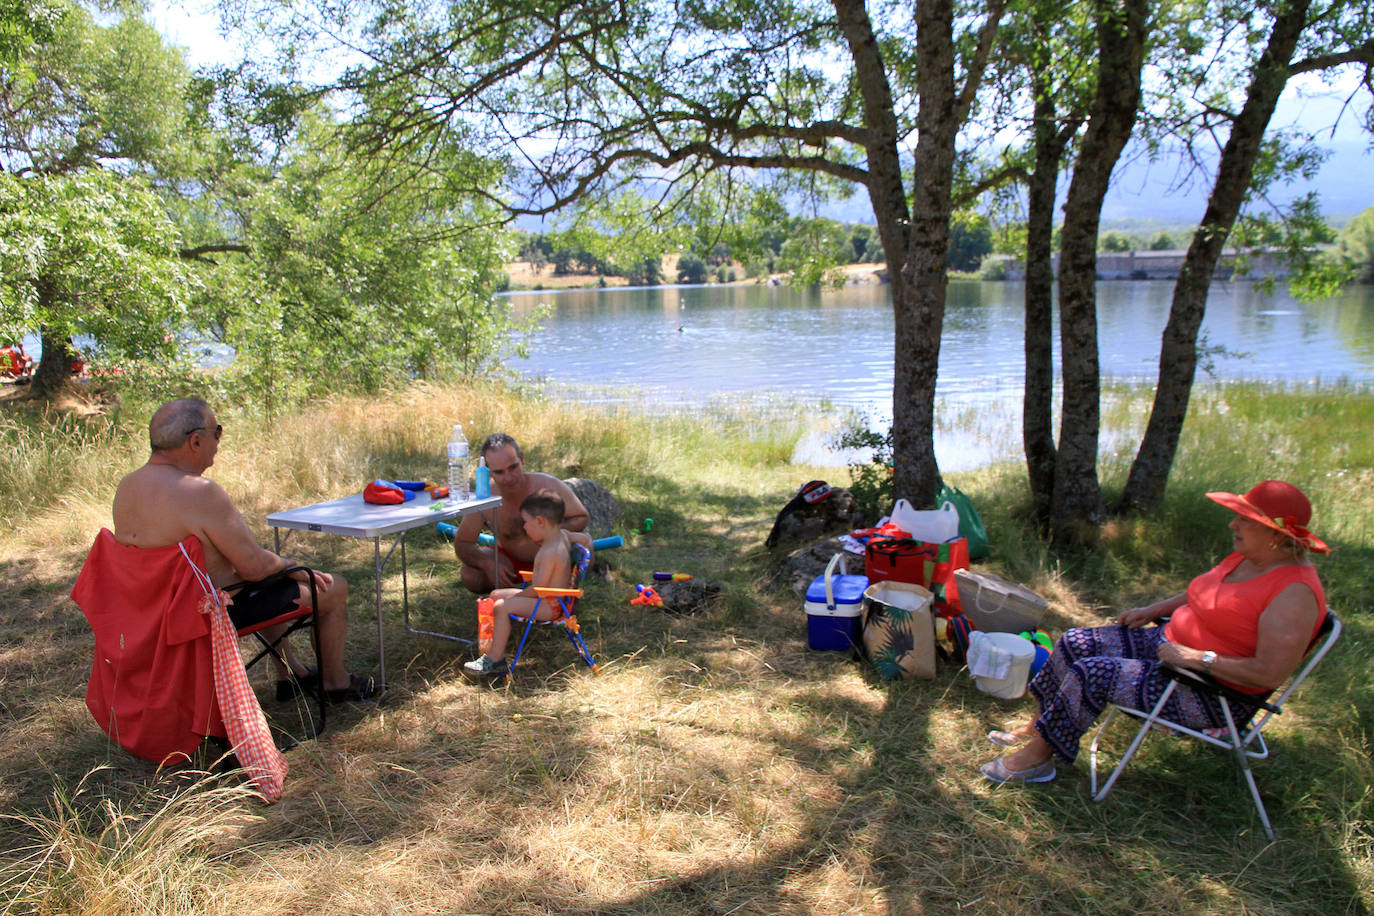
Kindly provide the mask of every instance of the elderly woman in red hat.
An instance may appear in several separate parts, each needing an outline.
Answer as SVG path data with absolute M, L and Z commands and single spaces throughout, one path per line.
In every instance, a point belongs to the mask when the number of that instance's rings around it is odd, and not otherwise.
M 980 767 L 985 777 L 994 782 L 1048 782 L 1055 777 L 1055 758 L 1070 764 L 1075 760 L 1080 739 L 1109 703 L 1150 709 L 1169 683 L 1160 662 L 1208 673 L 1225 685 L 1256 696 L 1257 703 L 1289 677 L 1301 661 L 1326 615 L 1324 592 L 1307 552 L 1328 553 L 1327 545 L 1307 530 L 1312 506 L 1299 488 L 1282 481 L 1263 481 L 1243 496 L 1224 492 L 1208 492 L 1207 497 L 1237 513 L 1232 520 L 1233 551 L 1213 569 L 1191 581 L 1185 593 L 1123 612 L 1115 626 L 1068 630 L 1029 687 L 1042 708 L 1035 719 L 1009 731 L 992 731 L 988 737 L 994 744 L 1017 749 Z M 1197 728 L 1223 727 L 1224 718 L 1217 699 L 1179 684 L 1164 712 L 1175 721 Z M 1165 626 L 1146 626 L 1168 616 Z

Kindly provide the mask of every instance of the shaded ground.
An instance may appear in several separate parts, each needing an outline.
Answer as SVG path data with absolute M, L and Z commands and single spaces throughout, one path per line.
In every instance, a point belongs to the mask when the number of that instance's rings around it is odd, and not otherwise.
M 808 651 L 800 598 L 759 588 L 771 562 L 760 546 L 776 511 L 810 469 L 731 473 L 724 483 L 642 467 L 612 485 L 626 520 L 655 518 L 651 533 L 620 525 L 628 544 L 605 554 L 610 576 L 589 584 L 582 629 L 604 670 L 592 678 L 557 633 L 539 633 L 522 675 L 506 690 L 470 684 L 456 674 L 463 657 L 450 643 L 406 633 L 401 623 L 399 566 L 387 570 L 384 622 L 390 690 L 380 704 L 336 707 L 327 734 L 288 753 L 292 770 L 280 805 L 265 807 L 137 761 L 112 745 L 93 724 L 82 700 L 91 645 L 85 623 L 65 595 L 84 555 L 84 538 L 38 523 L 0 544 L 0 811 L 0 858 L 20 912 L 350 913 L 864 913 L 1319 914 L 1367 912 L 1374 895 L 1368 809 L 1367 620 L 1352 610 L 1339 660 L 1315 678 L 1318 693 L 1294 707 L 1257 774 L 1281 840 L 1268 844 L 1229 759 L 1178 741 L 1153 738 L 1106 804 L 1091 802 L 1083 763 L 1046 787 L 994 788 L 979 778 L 975 766 L 995 754 L 984 735 L 1029 708 L 978 694 L 961 670 L 945 663 L 934 680 L 887 685 L 847 654 Z M 410 594 L 419 626 L 472 634 L 472 599 L 460 590 L 449 544 L 422 529 L 408 540 Z M 377 647 L 370 603 L 371 545 L 298 532 L 291 556 L 346 575 L 352 584 L 349 667 L 372 671 Z M 726 586 L 726 600 L 708 613 L 677 618 L 627 601 L 654 568 L 686 571 Z M 1103 618 L 1071 580 L 1049 573 L 1031 583 L 1054 600 L 1053 629 Z M 555 470 L 575 461 L 601 477 L 595 452 L 554 435 L 536 441 L 535 463 Z M 996 556 L 1015 554 L 1010 526 L 991 525 Z M 264 699 L 270 716 L 287 723 L 300 707 Z M 71 526 L 91 530 L 89 507 L 75 506 Z M 269 492 L 245 509 L 259 528 Z M 52 867 L 24 873 L 40 845 Z M 1339 562 L 1373 563 L 1356 548 Z M 294 429 L 280 442 L 316 441 Z M 415 459 L 401 439 L 384 446 Z M 247 465 L 250 445 L 228 458 Z

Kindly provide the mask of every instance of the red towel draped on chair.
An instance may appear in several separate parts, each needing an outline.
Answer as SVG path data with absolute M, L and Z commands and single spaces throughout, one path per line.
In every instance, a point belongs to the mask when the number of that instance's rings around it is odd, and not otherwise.
M 185 759 L 198 748 L 204 736 L 227 737 L 215 700 L 209 618 L 198 610 L 205 593 L 188 558 L 203 567 L 203 553 L 199 540 L 192 535 L 180 544 L 157 548 L 141 548 L 119 543 L 108 529 L 101 529 L 71 592 L 95 633 L 95 650 L 86 701 L 95 721 L 114 740 L 135 755 L 159 763 Z

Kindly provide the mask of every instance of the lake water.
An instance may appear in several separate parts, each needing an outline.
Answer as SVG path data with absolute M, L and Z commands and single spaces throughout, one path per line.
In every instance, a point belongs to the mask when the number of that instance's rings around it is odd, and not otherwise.
M 543 302 L 553 309 L 531 341 L 530 358 L 511 362 L 516 369 L 597 401 L 648 404 L 667 409 L 743 399 L 756 404 L 810 402 L 830 408 L 831 419 L 806 440 L 800 459 L 826 462 L 825 445 L 836 407 L 866 414 L 874 428 L 885 428 L 891 420 L 893 321 L 886 285 L 855 285 L 833 290 L 748 285 L 589 290 L 511 294 L 517 312 L 527 312 Z M 1210 357 L 1216 378 L 1274 380 L 1303 384 L 1374 383 L 1374 288 L 1353 286 L 1329 301 L 1304 305 L 1280 290 L 1267 294 L 1250 283 L 1214 283 L 1203 328 L 1206 346 L 1223 349 Z M 1018 283 L 951 283 L 939 367 L 936 453 L 943 470 L 954 470 L 1020 454 L 1019 418 L 1023 371 L 1023 286 Z M 1103 377 L 1152 385 L 1173 283 L 1134 281 L 1098 284 L 1099 344 Z

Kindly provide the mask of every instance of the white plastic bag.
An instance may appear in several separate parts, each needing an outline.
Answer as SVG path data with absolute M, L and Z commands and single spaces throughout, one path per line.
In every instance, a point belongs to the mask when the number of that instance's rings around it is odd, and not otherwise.
M 958 536 L 959 526 L 959 514 L 953 503 L 947 501 L 937 510 L 915 510 L 906 499 L 897 499 L 891 514 L 891 521 L 914 538 L 921 541 L 943 543 Z

